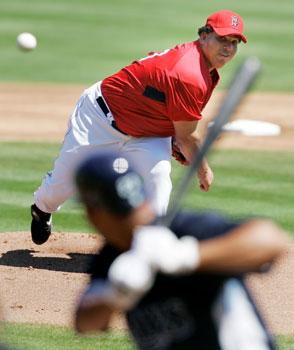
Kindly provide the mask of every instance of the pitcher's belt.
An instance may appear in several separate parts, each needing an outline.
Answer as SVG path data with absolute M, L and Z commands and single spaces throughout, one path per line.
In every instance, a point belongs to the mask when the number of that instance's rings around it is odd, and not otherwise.
M 109 118 L 109 116 L 112 116 L 112 115 L 104 100 L 102 96 L 99 96 L 96 100 L 99 106 L 103 112 L 106 118 Z M 117 127 L 115 120 L 112 117 L 111 126 L 118 131 L 123 134 L 128 135 Z

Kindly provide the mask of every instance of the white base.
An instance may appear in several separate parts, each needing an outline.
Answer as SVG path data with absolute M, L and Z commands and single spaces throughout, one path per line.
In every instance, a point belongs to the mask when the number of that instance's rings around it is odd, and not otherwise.
M 238 119 L 236 120 L 228 123 L 223 127 L 223 131 L 230 132 L 237 132 L 247 136 L 276 136 L 280 134 L 281 132 L 281 127 L 278 125 L 273 123 L 262 121 L 246 119 Z M 208 125 L 210 126 L 214 123 L 213 122 Z

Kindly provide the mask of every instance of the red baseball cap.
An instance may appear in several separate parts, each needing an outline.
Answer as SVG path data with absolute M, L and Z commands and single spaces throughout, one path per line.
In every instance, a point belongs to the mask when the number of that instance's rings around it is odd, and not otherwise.
M 216 33 L 220 36 L 234 35 L 238 37 L 246 44 L 247 40 L 243 32 L 244 25 L 243 20 L 240 15 L 236 13 L 229 10 L 222 10 L 214 13 L 210 15 L 207 19 L 206 25 L 211 26 Z

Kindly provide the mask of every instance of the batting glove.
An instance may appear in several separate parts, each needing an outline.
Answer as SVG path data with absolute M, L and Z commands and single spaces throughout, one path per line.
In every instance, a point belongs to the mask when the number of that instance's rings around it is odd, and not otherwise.
M 108 277 L 111 287 L 112 303 L 117 305 L 119 308 L 127 310 L 134 306 L 141 298 L 152 286 L 155 278 L 155 273 L 150 265 L 135 252 L 131 250 L 118 256 L 111 265 L 108 273 Z
M 150 265 L 153 270 L 168 274 L 184 274 L 189 273 L 195 270 L 199 264 L 200 257 L 199 256 L 199 247 L 197 239 L 190 236 L 186 236 L 178 239 L 175 234 L 166 227 L 162 226 L 142 226 L 136 230 L 133 239 L 132 248 L 141 259 L 146 261 Z

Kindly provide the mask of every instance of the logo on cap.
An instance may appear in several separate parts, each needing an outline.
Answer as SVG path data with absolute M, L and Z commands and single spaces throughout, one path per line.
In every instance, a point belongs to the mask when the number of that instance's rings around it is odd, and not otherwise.
M 142 189 L 143 184 L 142 180 L 138 174 L 134 173 L 129 173 L 124 175 L 117 179 L 115 183 L 115 187 L 119 196 L 124 199 L 128 202 L 130 206 L 135 207 L 142 203 L 145 199 L 144 193 Z
M 126 172 L 128 170 L 129 166 L 128 162 L 125 158 L 119 157 L 120 158 L 116 158 L 113 163 L 113 167 L 114 171 L 120 174 L 122 174 Z
M 238 28 L 239 22 L 238 17 L 236 16 L 231 16 L 231 23 L 232 27 L 236 28 L 237 26 Z

